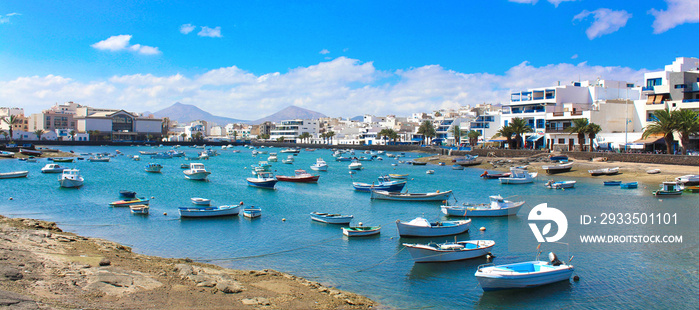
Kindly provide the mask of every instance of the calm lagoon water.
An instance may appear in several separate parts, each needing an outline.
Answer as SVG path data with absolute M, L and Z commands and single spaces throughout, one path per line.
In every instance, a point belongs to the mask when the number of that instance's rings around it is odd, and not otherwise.
M 251 176 L 250 166 L 268 158 L 265 154 L 254 157 L 248 149 L 237 147 L 242 153 L 216 149 L 222 154 L 203 162 L 212 173 L 207 182 L 185 180 L 181 167 L 185 159 L 143 159 L 137 162 L 120 155 L 107 164 L 78 161 L 64 165 L 80 169 L 86 181 L 81 189 L 59 189 L 56 174 L 41 174 L 40 169 L 47 162 L 29 163 L 12 160 L 0 160 L 0 171 L 30 170 L 29 178 L 0 180 L 4 187 L 0 199 L 0 214 L 12 217 L 29 217 L 57 222 L 62 229 L 87 236 L 109 239 L 132 247 L 135 252 L 166 257 L 186 257 L 235 269 L 276 269 L 370 297 L 385 307 L 406 309 L 505 308 L 697 308 L 698 301 L 698 195 L 692 194 L 658 200 L 649 193 L 659 185 L 646 183 L 634 190 L 605 187 L 597 179 L 554 176 L 556 180 L 572 179 L 578 181 L 575 189 L 563 191 L 548 190 L 542 185 L 549 177 L 542 177 L 533 185 L 500 185 L 497 180 L 481 180 L 478 169 L 452 170 L 449 162 L 446 166 L 391 166 L 396 160 L 385 157 L 383 161 L 363 162 L 364 169 L 351 176 L 347 168 L 348 162 L 334 162 L 330 150 L 302 151 L 291 165 L 280 163 L 286 155 L 277 148 L 264 149 L 278 154 L 280 161 L 272 165 L 277 174 L 292 175 L 294 169 L 308 169 L 320 156 L 330 164 L 329 172 L 321 172 L 319 184 L 278 183 L 275 191 L 248 187 L 244 178 Z M 406 173 L 410 175 L 406 189 L 413 192 L 454 190 L 457 202 L 487 202 L 489 195 L 498 194 L 527 202 L 516 218 L 474 218 L 471 230 L 456 239 L 488 239 L 496 241 L 493 263 L 502 264 L 534 259 L 535 251 L 512 250 L 517 244 L 531 243 L 534 238 L 527 224 L 528 211 L 543 201 L 566 212 L 570 222 L 578 222 L 578 214 L 589 210 L 595 215 L 601 211 L 628 212 L 668 212 L 678 214 L 678 224 L 666 226 L 669 232 L 683 237 L 683 243 L 671 245 L 627 244 L 622 247 L 571 246 L 572 262 L 581 281 L 563 282 L 535 289 L 483 293 L 474 276 L 477 266 L 489 262 L 486 258 L 439 264 L 415 264 L 401 243 L 445 242 L 455 237 L 427 238 L 399 238 L 394 222 L 422 216 L 432 220 L 444 219 L 437 204 L 371 201 L 368 193 L 354 192 L 351 181 L 371 182 L 385 173 Z M 241 216 L 209 219 L 180 219 L 176 208 L 189 205 L 191 197 L 207 197 L 216 205 L 243 203 L 262 207 L 263 217 L 251 220 Z M 384 226 L 379 236 L 358 239 L 343 237 L 339 226 L 312 222 L 308 214 L 314 211 L 354 214 L 356 223 Z M 141 196 L 151 197 L 151 216 L 132 216 L 127 208 L 110 208 L 108 203 L 119 199 L 118 190 L 134 190 Z M 624 233 L 645 231 L 644 225 L 592 225 L 587 231 Z M 74 147 L 62 149 L 79 153 L 116 151 L 115 147 Z M 146 173 L 142 168 L 149 162 L 158 162 L 165 166 L 161 174 Z M 167 150 L 148 147 L 118 147 L 124 154 L 132 155 L 141 150 Z M 426 155 L 407 152 L 403 160 Z M 193 157 L 197 150 L 183 147 L 182 151 Z M 553 248 L 560 257 L 566 256 L 566 249 Z M 436 170 L 434 175 L 425 174 L 428 169 Z

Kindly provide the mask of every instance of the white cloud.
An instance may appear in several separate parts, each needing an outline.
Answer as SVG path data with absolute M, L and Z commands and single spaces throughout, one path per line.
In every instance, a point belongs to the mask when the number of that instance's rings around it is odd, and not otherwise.
M 503 74 L 455 72 L 436 65 L 387 72 L 376 69 L 372 63 L 344 57 L 306 67 L 295 68 L 283 73 L 278 72 L 256 75 L 235 66 L 211 70 L 200 75 L 188 77 L 181 74 L 162 76 L 143 74 L 114 76 L 104 81 L 82 82 L 56 75 L 23 77 L 8 81 L 0 81 L 0 101 L 6 105 L 24 107 L 26 113 L 35 113 L 47 108 L 56 102 L 72 101 L 96 107 L 115 108 L 138 112 L 147 110 L 154 111 L 167 107 L 177 101 L 195 105 L 213 114 L 251 120 L 268 115 L 293 104 L 332 116 L 350 117 L 367 113 L 378 115 L 409 115 L 416 112 L 426 112 L 443 107 L 489 103 L 508 102 L 510 91 L 518 91 L 530 88 L 557 85 L 557 81 L 567 85 L 570 81 L 604 79 L 630 81 L 641 80 L 645 71 L 622 67 L 591 66 L 584 62 L 577 64 L 558 64 L 536 67 L 524 62 L 512 67 Z
M 571 59 L 576 59 L 580 56 L 577 54 L 575 54 L 571 56 Z
M 145 55 L 156 55 L 161 53 L 157 47 L 146 46 L 138 44 L 129 45 L 130 39 L 133 37 L 130 35 L 117 35 L 96 43 L 92 44 L 91 47 L 100 50 L 105 50 L 115 52 L 124 50 L 128 50 L 134 52 Z
M 665 0 L 669 9 L 665 10 L 660 10 L 652 9 L 648 12 L 653 15 L 655 19 L 652 25 L 654 34 L 662 33 L 679 25 L 686 23 L 699 23 L 699 16 L 700 6 L 698 0 Z
M 537 0 L 509 0 L 509 2 L 512 2 L 526 4 L 533 4 L 533 5 L 537 3 L 539 1 Z
M 330 53 L 330 51 L 326 49 L 324 49 L 320 51 L 319 54 L 325 55 Z
M 530 4 L 534 5 L 539 1 L 537 0 L 509 0 L 509 2 L 519 3 L 526 4 Z M 578 0 L 547 0 L 549 3 L 554 4 L 555 7 L 558 7 L 559 4 L 563 2 L 576 1 Z
M 189 24 L 182 24 L 180 28 L 180 32 L 183 34 L 188 34 L 194 30 L 195 30 L 196 26 Z
M 573 17 L 573 21 L 586 19 L 589 15 L 593 15 L 594 21 L 586 31 L 586 34 L 589 40 L 599 37 L 603 35 L 613 33 L 626 25 L 628 19 L 632 17 L 632 15 L 623 10 L 621 11 L 615 11 L 605 8 L 601 8 L 594 11 L 589 11 L 585 10 Z
M 554 4 L 555 7 L 558 7 L 559 4 L 563 2 L 578 1 L 576 0 L 546 0 L 549 2 L 553 4 Z
M 6 14 L 3 16 L 4 15 L 0 15 L 0 24 L 10 23 L 10 17 L 14 16 L 21 15 L 21 14 L 14 12 L 12 13 Z
M 221 32 L 221 27 L 211 28 L 205 26 L 201 26 L 201 31 L 196 35 L 203 37 L 222 37 Z

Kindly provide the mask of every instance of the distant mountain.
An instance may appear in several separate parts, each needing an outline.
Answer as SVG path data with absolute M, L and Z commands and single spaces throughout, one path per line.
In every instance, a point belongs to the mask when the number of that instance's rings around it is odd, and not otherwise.
M 349 119 L 351 121 L 355 121 L 362 122 L 364 120 L 364 116 L 356 116 Z
M 152 113 L 155 117 L 160 118 L 167 117 L 171 120 L 175 120 L 181 123 L 191 122 L 197 120 L 202 120 L 220 125 L 225 125 L 231 123 L 247 123 L 250 121 L 217 116 L 211 114 L 193 105 L 192 105 L 177 102 L 169 107 Z M 147 115 L 148 111 L 143 113 Z
M 265 121 L 278 122 L 278 123 L 283 120 L 302 119 L 315 119 L 319 118 L 326 117 L 324 114 L 294 106 L 289 106 L 281 111 L 251 122 L 254 124 L 259 124 L 265 122 Z

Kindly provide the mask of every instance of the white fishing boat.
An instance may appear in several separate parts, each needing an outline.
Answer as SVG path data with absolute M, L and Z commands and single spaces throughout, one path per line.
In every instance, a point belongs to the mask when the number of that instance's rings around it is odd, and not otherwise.
M 426 174 L 434 174 L 435 171 L 433 170 L 428 170 L 427 169 Z
M 394 200 L 405 201 L 442 201 L 446 200 L 453 194 L 451 190 L 445 191 L 443 192 L 439 191 L 426 193 L 392 192 L 380 190 L 372 190 L 370 198 L 373 199 Z
M 293 164 L 294 162 L 294 160 L 293 155 L 288 155 L 287 158 L 282 160 L 282 163 L 287 164 Z
M 260 172 L 256 174 L 256 177 L 246 178 L 248 185 L 254 187 L 270 189 L 274 189 L 275 184 L 279 181 L 269 172 Z
M 110 157 L 104 156 L 97 156 L 95 157 L 90 157 L 89 156 L 88 161 L 93 162 L 108 162 L 110 161 Z
M 261 208 L 253 206 L 249 206 L 251 207 L 247 207 L 243 208 L 242 212 L 244 217 L 249 218 L 256 218 L 261 216 Z
M 553 189 L 561 189 L 572 188 L 576 185 L 576 181 L 560 181 L 556 182 L 552 180 L 549 180 L 545 185 L 545 187 Z
M 140 161 L 140 157 L 139 155 L 135 155 L 131 158 L 135 161 Z
M 65 169 L 62 173 L 58 180 L 61 187 L 70 188 L 74 188 L 81 187 L 84 182 L 84 178 L 80 175 L 80 171 L 77 169 Z
M 530 173 L 525 169 L 518 168 L 514 167 L 510 167 L 511 176 L 499 178 L 499 182 L 502 184 L 520 184 L 533 183 L 537 176 L 537 172 Z
M 547 174 L 553 174 L 567 172 L 571 170 L 573 166 L 574 162 L 567 162 L 569 163 L 565 163 L 556 165 L 546 166 L 542 166 L 542 170 L 543 168 L 545 170 Z
M 133 214 L 148 215 L 149 213 L 149 207 L 148 205 L 140 204 L 136 204 L 138 205 L 133 205 L 129 206 L 130 208 L 130 212 Z
M 676 182 L 684 186 L 694 186 L 699 185 L 700 181 L 700 175 L 686 175 L 675 178 Z
M 145 166 L 145 171 L 148 172 L 157 173 L 161 172 L 161 171 L 163 167 L 161 164 L 157 163 L 150 163 Z
M 29 171 L 16 171 L 12 172 L 0 173 L 0 179 L 18 178 L 27 177 Z
M 319 171 L 327 171 L 328 167 L 328 166 L 324 159 L 320 158 L 318 158 L 315 164 L 310 167 L 312 170 Z
M 359 237 L 375 235 L 380 233 L 381 226 L 353 226 L 349 227 L 341 227 L 343 235 L 350 237 Z
M 268 162 L 277 162 L 278 160 L 277 154 L 273 152 L 274 153 L 270 153 L 268 158 L 267 159 Z
M 476 271 L 475 276 L 483 290 L 486 291 L 535 287 L 561 281 L 568 281 L 574 271 L 574 267 L 569 264 L 571 259 L 566 263 L 560 261 L 555 254 L 550 252 L 549 255 L 549 261 L 539 261 L 539 254 L 535 261 L 531 261 L 518 263 L 501 265 L 487 264 L 479 266 Z
M 419 217 L 407 222 L 403 222 L 399 220 L 396 221 L 399 234 L 402 237 L 430 237 L 454 235 L 463 233 L 468 231 L 471 223 L 471 219 L 454 221 L 445 221 L 429 222 L 426 218 Z
M 350 162 L 349 167 L 348 165 L 349 170 L 361 170 L 362 168 L 362 164 L 358 161 L 356 160 L 351 163 Z
M 422 244 L 403 244 L 411 255 L 416 263 L 435 262 L 446 262 L 470 259 L 483 256 L 489 254 L 495 243 L 493 240 L 471 240 L 467 241 L 450 242 L 441 244 L 434 243 Z
M 181 218 L 187 218 L 210 217 L 229 216 L 238 215 L 240 211 L 240 205 L 230 206 L 232 205 L 226 205 L 222 206 L 215 207 L 207 206 L 201 206 L 183 207 L 179 207 L 179 211 Z
M 516 215 L 525 202 L 523 201 L 515 202 L 506 200 L 498 194 L 494 196 L 489 196 L 490 202 L 489 204 L 464 204 L 460 206 L 449 206 L 447 205 L 441 206 L 441 212 L 446 215 L 450 216 L 469 217 L 492 217 Z
M 592 175 L 590 176 L 610 175 L 614 175 L 619 173 L 619 167 L 615 167 L 613 168 L 603 168 L 599 169 L 589 170 L 587 171 Z
M 333 214 L 317 212 L 311 212 L 310 215 L 312 220 L 325 223 L 332 224 L 349 224 L 353 218 L 353 215 L 349 215 Z
M 42 173 L 59 173 L 63 172 L 63 170 L 67 169 L 67 168 L 54 163 L 50 163 L 52 164 L 46 164 L 41 170 Z
M 188 169 L 183 171 L 184 174 L 187 179 L 196 180 L 204 180 L 208 177 L 207 176 L 211 174 L 211 172 L 207 171 L 202 163 L 190 163 L 189 167 L 191 167 Z

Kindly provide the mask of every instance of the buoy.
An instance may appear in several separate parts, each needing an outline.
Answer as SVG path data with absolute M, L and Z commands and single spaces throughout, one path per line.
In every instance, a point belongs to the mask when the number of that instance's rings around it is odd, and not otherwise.
M 151 199 L 154 199 L 156 197 L 152 196 L 151 195 Z
M 13 200 L 13 197 L 9 197 L 9 200 Z
M 283 222 L 286 221 L 286 218 L 283 218 L 282 220 Z
M 360 222 L 359 221 L 358 226 L 363 226 L 363 224 L 364 223 Z
M 480 229 L 480 231 L 484 231 L 487 229 L 484 227 L 480 227 L 479 231 Z
M 167 216 L 167 212 L 164 212 L 163 215 L 166 216 Z
M 579 279 L 580 279 L 578 275 L 575 275 L 573 278 L 574 281 L 579 281 Z
M 243 205 L 244 204 L 241 200 L 239 203 L 239 205 Z

